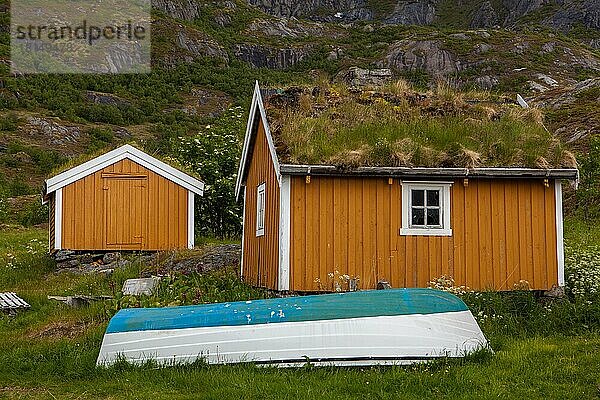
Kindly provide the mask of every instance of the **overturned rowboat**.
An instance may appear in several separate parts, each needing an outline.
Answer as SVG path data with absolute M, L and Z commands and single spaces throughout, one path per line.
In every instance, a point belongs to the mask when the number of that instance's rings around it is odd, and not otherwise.
M 355 292 L 164 308 L 122 309 L 110 320 L 97 361 L 98 365 L 109 365 L 120 359 L 135 363 L 154 360 L 160 363 L 186 363 L 201 359 L 210 364 L 249 362 L 285 366 L 297 366 L 309 362 L 314 365 L 352 365 L 407 364 L 442 357 L 461 357 L 488 345 L 476 321 L 462 300 L 449 293 L 428 289 L 394 289 L 388 290 Z

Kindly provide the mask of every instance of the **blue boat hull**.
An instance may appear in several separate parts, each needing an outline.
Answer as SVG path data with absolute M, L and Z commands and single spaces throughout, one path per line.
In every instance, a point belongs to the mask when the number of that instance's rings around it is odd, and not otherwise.
M 210 363 L 254 362 L 259 364 L 296 365 L 310 361 L 315 363 L 342 365 L 404 364 L 439 357 L 459 357 L 487 345 L 485 338 L 467 307 L 460 299 L 448 293 L 427 289 L 395 289 L 273 299 L 179 307 L 121 310 L 110 320 L 98 360 L 98 364 L 109 364 L 121 358 L 134 362 L 153 360 L 163 363 L 190 362 L 201 358 Z

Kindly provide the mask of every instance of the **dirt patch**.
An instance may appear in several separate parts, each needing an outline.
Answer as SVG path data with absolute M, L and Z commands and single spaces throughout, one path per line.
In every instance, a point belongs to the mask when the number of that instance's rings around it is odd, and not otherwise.
M 13 398 L 10 396 L 17 396 L 17 398 L 21 398 L 21 396 L 29 394 L 47 392 L 47 390 L 42 388 L 28 388 L 12 386 L 7 386 L 5 387 L 0 387 L 0 396 L 9 396 L 6 398 Z
M 28 333 L 27 337 L 31 339 L 56 339 L 67 338 L 71 339 L 82 335 L 91 325 L 91 324 L 79 321 L 60 321 L 58 322 L 53 322 L 39 328 Z

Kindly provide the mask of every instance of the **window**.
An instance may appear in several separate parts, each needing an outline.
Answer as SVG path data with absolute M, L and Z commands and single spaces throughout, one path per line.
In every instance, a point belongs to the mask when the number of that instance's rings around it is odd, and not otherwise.
M 452 236 L 452 231 L 450 225 L 450 191 L 451 183 L 447 182 L 402 182 L 402 227 L 400 231 L 401 236 L 402 235 Z
M 256 236 L 264 236 L 265 209 L 266 198 L 265 195 L 265 182 L 257 186 L 257 192 L 256 215 Z

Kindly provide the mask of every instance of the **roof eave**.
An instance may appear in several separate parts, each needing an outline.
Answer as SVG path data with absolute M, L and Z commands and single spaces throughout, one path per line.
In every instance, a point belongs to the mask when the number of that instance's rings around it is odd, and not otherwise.
M 132 146 L 127 144 L 86 162 L 45 180 L 44 185 L 44 194 L 47 196 L 51 193 L 77 180 L 89 175 L 106 166 L 125 158 L 132 160 L 151 170 L 166 179 L 168 179 L 198 195 L 203 196 L 205 183 L 155 158 Z
M 482 168 L 455 168 L 393 167 L 359 167 L 351 169 L 345 169 L 330 165 L 303 165 L 281 164 L 281 174 L 290 175 L 337 176 L 362 176 L 404 178 L 465 178 L 469 177 L 478 178 L 547 178 L 577 180 L 580 172 L 576 169 L 546 169 L 524 168 L 500 168 L 496 167 Z

